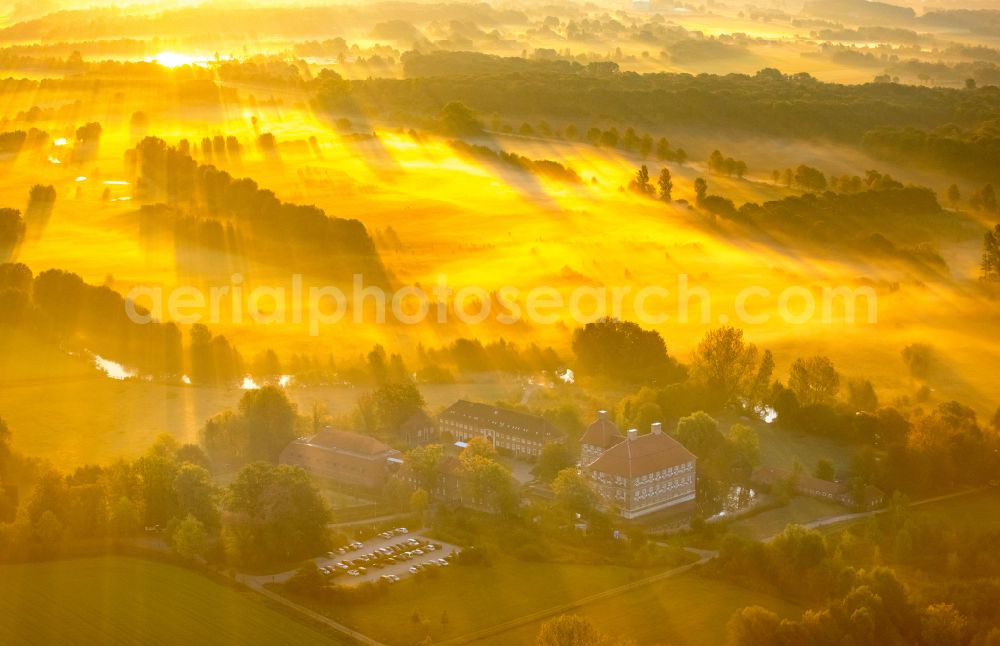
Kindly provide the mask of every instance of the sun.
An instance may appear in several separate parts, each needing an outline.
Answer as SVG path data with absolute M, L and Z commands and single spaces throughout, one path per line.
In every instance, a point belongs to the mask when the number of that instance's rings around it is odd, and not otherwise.
M 154 62 L 162 66 L 169 68 L 174 68 L 195 63 L 195 59 L 190 56 L 173 52 L 160 52 L 154 56 L 146 59 L 146 62 Z

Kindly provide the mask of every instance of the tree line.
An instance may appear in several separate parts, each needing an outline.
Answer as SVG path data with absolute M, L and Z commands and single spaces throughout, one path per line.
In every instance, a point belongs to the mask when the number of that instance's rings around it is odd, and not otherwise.
M 272 191 L 261 189 L 251 178 L 237 179 L 213 166 L 199 165 L 184 151 L 190 146 L 184 142 L 175 147 L 157 138 L 146 138 L 126 154 L 126 164 L 132 171 L 137 199 L 146 202 L 162 202 L 206 219 L 234 217 L 240 227 L 237 231 L 254 237 L 256 251 L 272 262 L 284 262 L 293 246 L 301 256 L 306 255 L 318 271 L 341 278 L 362 272 L 369 284 L 385 281 L 386 276 L 373 241 L 362 223 L 356 220 L 331 217 L 315 206 L 291 204 L 278 199 Z

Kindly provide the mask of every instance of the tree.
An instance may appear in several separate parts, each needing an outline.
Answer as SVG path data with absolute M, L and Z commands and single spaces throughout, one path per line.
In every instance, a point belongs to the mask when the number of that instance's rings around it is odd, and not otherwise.
M 817 462 L 812 474 L 817 478 L 827 481 L 833 481 L 836 475 L 836 471 L 834 465 L 830 460 L 821 457 Z
M 440 465 L 443 454 L 443 447 L 439 444 L 431 444 L 413 448 L 406 456 L 406 463 L 411 471 L 416 477 L 421 488 L 430 491 L 436 488 Z
M 659 198 L 666 202 L 671 202 L 672 180 L 670 171 L 665 167 L 661 169 L 658 180 Z
M 478 453 L 466 455 L 464 450 L 461 457 L 462 465 L 462 483 L 464 489 L 475 505 L 494 511 L 499 511 L 505 514 L 510 512 L 515 508 L 517 503 L 510 472 L 507 468 L 495 461 Z
M 758 434 L 751 428 L 742 424 L 735 424 L 729 429 L 728 440 L 729 444 L 734 450 L 743 464 L 751 468 L 760 464 L 760 444 Z
M 613 638 L 597 630 L 590 621 L 575 615 L 562 615 L 543 623 L 536 638 L 536 646 L 627 646 L 632 643 L 626 640 Z
M 584 516 L 590 515 L 597 508 L 597 496 L 585 478 L 574 468 L 567 468 L 560 471 L 552 483 L 552 489 L 555 494 L 557 504 L 570 513 L 578 513 Z
M 825 175 L 817 169 L 806 165 L 800 165 L 795 169 L 794 179 L 795 183 L 806 189 L 814 191 L 822 191 L 826 189 L 827 185 L 827 181 Z
M 246 391 L 241 398 L 237 412 L 228 411 L 209 419 L 202 433 L 202 440 L 207 453 L 215 460 L 236 466 L 259 460 L 277 462 L 281 452 L 297 435 L 296 431 L 297 415 L 295 407 L 288 399 L 283 390 L 273 385 Z
M 0 263 L 4 262 L 10 258 L 13 252 L 22 241 L 26 231 L 26 226 L 19 211 L 15 209 L 3 208 L 0 211 Z
M 694 186 L 696 197 L 696 204 L 701 205 L 704 201 L 707 194 L 708 186 L 707 181 L 700 177 L 695 179 Z
M 777 614 L 760 606 L 750 606 L 739 609 L 730 619 L 727 626 L 728 635 L 727 644 L 731 646 L 771 646 L 777 643 L 776 639 L 781 621 Z
M 40 516 L 32 525 L 32 534 L 43 546 L 47 550 L 53 549 L 62 538 L 64 533 L 64 525 L 52 510 L 46 510 Z
M 640 154 L 644 159 L 648 157 L 652 151 L 654 147 L 653 138 L 647 134 L 642 136 L 640 140 L 639 146 L 639 150 Z
M 838 392 L 840 384 L 840 377 L 829 358 L 818 356 L 812 358 L 796 360 L 792 365 L 788 382 L 788 386 L 796 396 L 799 402 L 805 405 L 831 404 Z
M 856 379 L 851 379 L 848 383 L 848 399 L 851 405 L 858 411 L 873 412 L 877 410 L 879 405 L 878 398 L 874 388 L 870 380 Z
M 924 610 L 921 622 L 922 627 L 921 634 L 925 643 L 937 646 L 958 646 L 967 643 L 965 638 L 968 622 L 955 608 L 951 603 L 937 603 L 929 606 Z
M 119 537 L 126 537 L 135 534 L 141 528 L 140 511 L 138 505 L 132 500 L 125 496 L 121 496 L 110 503 L 108 516 L 109 522 L 109 526 L 112 536 Z
M 291 578 L 284 584 L 289 590 L 295 593 L 307 596 L 316 596 L 326 588 L 326 582 L 315 561 L 311 560 L 306 560 L 299 568 Z
M 990 184 L 987 184 L 973 194 L 969 201 L 970 205 L 977 209 L 991 213 L 998 211 L 998 203 L 994 187 Z
M 422 518 L 430 503 L 430 497 L 427 490 L 420 488 L 414 490 L 410 497 L 410 508 L 411 512 Z
M 656 191 L 650 182 L 650 178 L 647 166 L 644 163 L 637 172 L 634 179 L 630 183 L 629 188 L 635 192 L 644 195 L 652 195 Z
M 552 442 L 543 446 L 532 472 L 542 482 L 549 483 L 563 470 L 573 465 L 574 458 L 569 448 L 563 443 Z
M 628 383 L 653 380 L 676 381 L 682 374 L 680 367 L 667 353 L 666 345 L 659 333 L 653 330 L 645 330 L 635 323 L 606 317 L 574 330 L 572 346 L 578 361 L 578 369 L 585 373 Z
M 216 530 L 221 522 L 217 505 L 219 496 L 218 488 L 208 471 L 201 466 L 190 464 L 183 464 L 179 469 L 174 479 L 173 487 L 177 498 L 177 504 L 178 514 L 185 517 L 190 516 L 201 522 L 204 528 Z
M 359 401 L 359 409 L 369 405 L 374 427 L 365 430 L 390 435 L 398 433 L 400 426 L 411 417 L 421 411 L 425 405 L 425 400 L 416 385 L 409 381 L 403 382 L 396 381 L 383 384 Z
M 996 225 L 993 231 L 987 230 L 984 236 L 984 242 L 981 264 L 982 280 L 989 282 L 993 282 L 1000 281 L 1000 225 Z
M 656 158 L 660 161 L 666 161 L 670 159 L 671 153 L 668 140 L 662 137 L 657 141 L 656 148 Z
M 176 553 L 184 558 L 195 559 L 204 556 L 208 547 L 208 533 L 203 523 L 192 515 L 188 514 L 176 526 L 171 536 L 171 546 Z
M 310 557 L 326 549 L 329 539 L 327 525 L 330 521 L 330 510 L 324 498 L 303 469 L 286 465 L 275 466 L 264 462 L 255 462 L 242 468 L 226 491 L 224 499 L 227 515 L 224 525 L 228 554 L 235 562 L 257 565 Z
M 699 458 L 703 460 L 726 447 L 726 440 L 719 430 L 717 421 L 703 411 L 699 411 L 691 415 L 682 418 L 678 421 L 675 434 L 678 441 Z
M 759 383 L 762 379 L 762 371 L 769 373 L 774 363 L 767 352 L 762 356 L 755 345 L 745 342 L 742 330 L 730 326 L 710 330 L 696 348 L 691 368 L 691 376 L 711 392 L 717 405 L 721 407 L 754 407 L 755 403 L 747 400 L 753 393 L 760 390 Z
M 934 362 L 934 350 L 930 345 L 921 343 L 916 343 L 905 346 L 901 352 L 903 360 L 912 376 L 921 379 L 926 379 L 929 375 Z
M 495 460 L 497 456 L 496 450 L 493 444 L 483 436 L 475 436 L 469 440 L 459 456 L 460 461 L 465 462 L 469 462 L 476 458 L 481 458 L 489 460 Z
M 725 159 L 721 152 L 716 149 L 710 155 L 707 163 L 709 170 L 715 173 L 724 173 Z

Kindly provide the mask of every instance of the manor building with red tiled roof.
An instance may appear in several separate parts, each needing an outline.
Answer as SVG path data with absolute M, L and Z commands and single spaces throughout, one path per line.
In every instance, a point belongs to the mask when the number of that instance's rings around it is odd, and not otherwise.
M 625 436 L 614 436 L 617 429 L 607 418 L 606 413 L 602 413 L 581 438 L 581 466 L 593 487 L 607 505 L 616 508 L 623 517 L 630 519 L 695 500 L 696 470 L 697 458 L 677 440 L 662 432 L 661 423 L 653 423 L 650 433 L 640 435 L 636 429 L 628 430 Z

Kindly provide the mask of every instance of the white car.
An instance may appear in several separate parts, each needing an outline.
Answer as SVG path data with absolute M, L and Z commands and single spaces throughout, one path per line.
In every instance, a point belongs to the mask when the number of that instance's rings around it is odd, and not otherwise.
M 419 573 L 419 568 L 415 566 L 411 566 L 409 569 L 409 572 L 413 574 L 416 574 L 418 571 Z
M 348 571 L 348 575 L 353 576 L 351 577 L 356 577 L 360 576 L 360 572 L 357 570 L 353 569 Z
M 408 529 L 404 527 L 399 527 L 401 528 L 396 528 L 394 531 L 395 533 L 400 535 L 404 534 L 408 534 Z
M 448 566 L 450 562 L 442 558 L 435 561 L 441 566 Z

